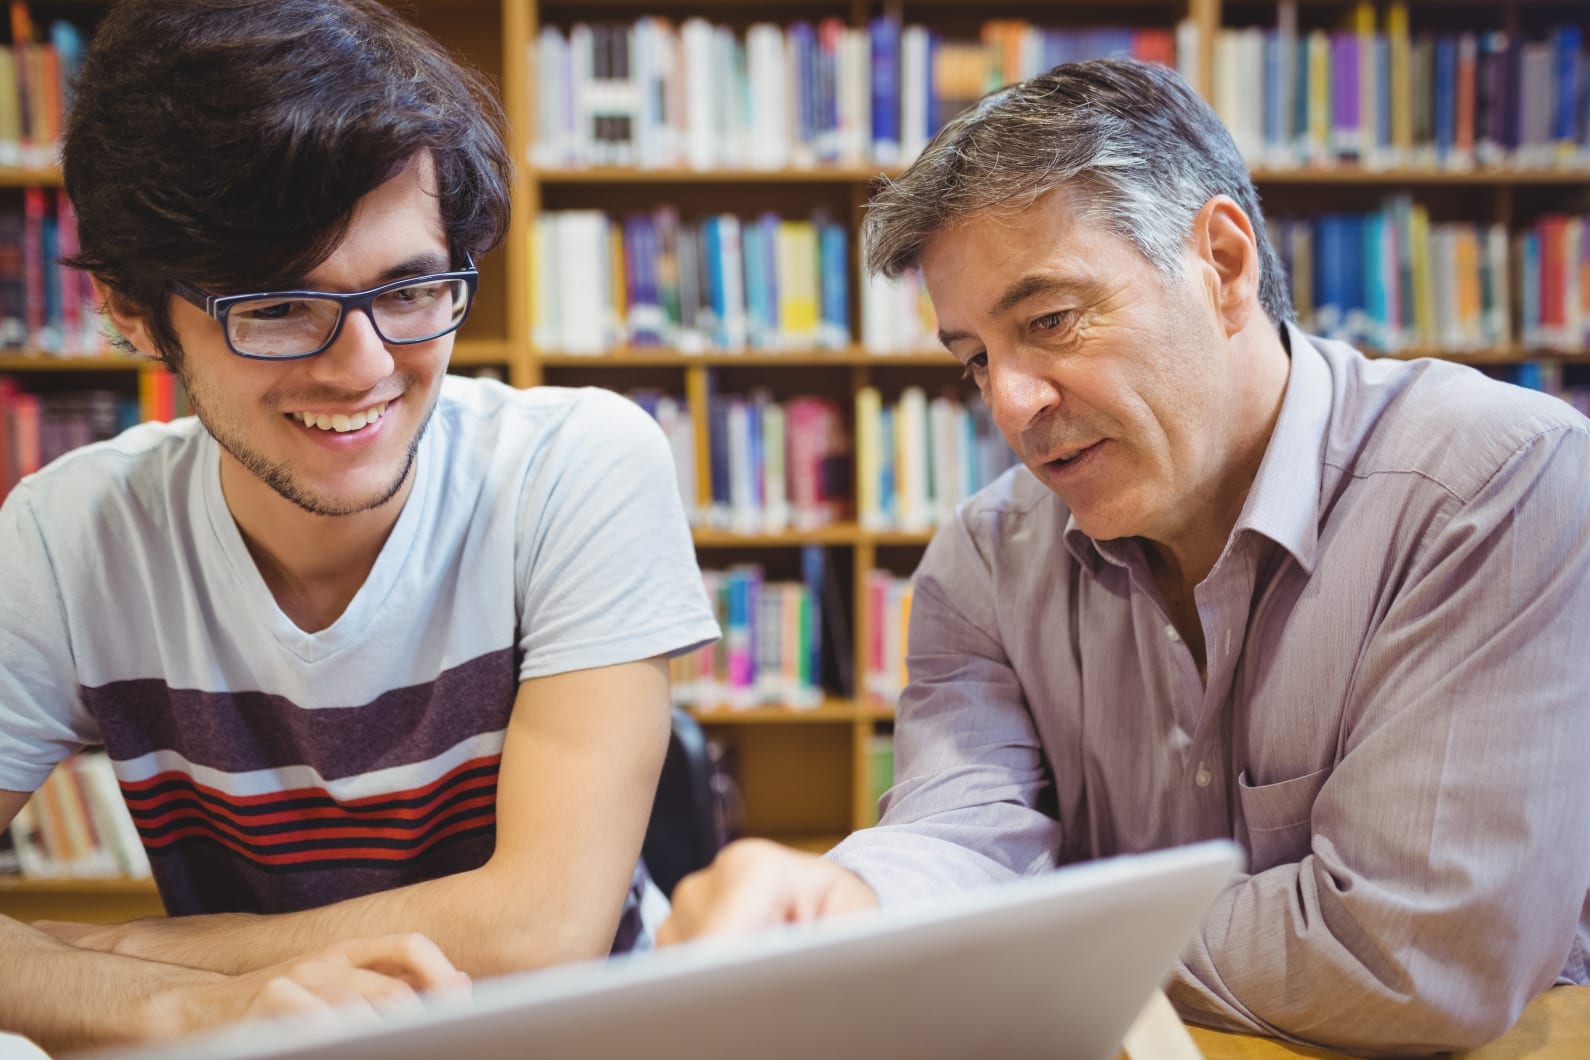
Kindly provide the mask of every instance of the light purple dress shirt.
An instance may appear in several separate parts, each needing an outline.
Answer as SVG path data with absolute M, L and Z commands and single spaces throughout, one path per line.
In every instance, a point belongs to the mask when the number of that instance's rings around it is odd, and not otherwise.
M 1590 983 L 1590 423 L 1561 401 L 1495 382 L 1467 368 L 1437 361 L 1368 360 L 1350 347 L 1289 332 L 1292 365 L 1280 417 L 1227 548 L 1195 594 L 1207 648 L 1207 684 L 1170 621 L 1137 540 L 1094 541 L 1078 530 L 1063 502 L 1020 466 L 969 500 L 931 543 L 916 574 L 908 653 L 909 684 L 898 706 L 895 786 L 885 798 L 882 825 L 850 837 L 829 855 L 865 878 L 886 904 L 1009 879 L 1071 862 L 1219 837 L 1235 838 L 1250 862 L 1210 909 L 1167 990 L 1191 1020 L 1372 1052 L 1426 1051 L 1482 1042 L 1508 1028 L 1530 998 L 1555 982 Z

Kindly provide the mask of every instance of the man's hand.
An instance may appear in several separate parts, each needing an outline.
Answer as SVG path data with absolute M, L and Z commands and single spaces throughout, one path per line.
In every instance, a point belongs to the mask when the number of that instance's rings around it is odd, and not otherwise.
M 744 933 L 786 923 L 802 922 L 879 907 L 876 893 L 857 875 L 818 856 L 787 848 L 766 840 L 746 839 L 725 846 L 708 868 L 687 877 L 678 884 L 672 896 L 672 914 L 659 930 L 658 944 L 667 945 L 706 935 Z
M 322 1016 L 333 1013 L 341 1017 L 367 1018 L 417 1005 L 419 991 L 468 989 L 469 977 L 455 968 L 434 943 L 418 933 L 345 941 L 276 966 L 236 976 L 221 976 L 205 983 L 168 988 L 147 999 L 137 1018 L 147 1039 L 168 1038 L 247 1019 Z

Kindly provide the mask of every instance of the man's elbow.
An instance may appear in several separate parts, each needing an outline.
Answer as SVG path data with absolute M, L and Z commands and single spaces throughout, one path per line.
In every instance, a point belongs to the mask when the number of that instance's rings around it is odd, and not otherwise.
M 1383 995 L 1375 997 L 1341 997 L 1328 1016 L 1316 1010 L 1311 1019 L 1276 1022 L 1276 1029 L 1291 1038 L 1312 1045 L 1367 1056 L 1418 1056 L 1475 1049 L 1488 1044 L 1508 1032 L 1517 1021 L 1530 997 L 1512 989 L 1474 990 L 1437 997 L 1429 994 L 1392 998 Z

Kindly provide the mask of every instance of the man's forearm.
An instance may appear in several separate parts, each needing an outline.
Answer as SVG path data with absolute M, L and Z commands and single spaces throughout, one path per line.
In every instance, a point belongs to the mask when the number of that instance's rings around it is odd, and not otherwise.
M 7 973 L 0 977 L 0 1026 L 29 1037 L 51 1052 L 64 1052 L 164 1036 L 184 1029 L 174 1008 L 177 990 L 220 981 L 221 977 L 207 971 L 83 950 L 60 942 L 26 925 L 0 916 L 0 951 L 6 955 Z
M 234 974 L 273 965 L 323 946 L 358 938 L 414 931 L 432 938 L 455 965 L 475 978 L 606 955 L 616 929 L 620 907 L 616 904 L 609 915 L 590 906 L 591 900 L 540 894 L 524 879 L 487 867 L 299 912 L 269 915 L 221 914 L 143 920 L 115 926 L 83 943 L 130 956 Z

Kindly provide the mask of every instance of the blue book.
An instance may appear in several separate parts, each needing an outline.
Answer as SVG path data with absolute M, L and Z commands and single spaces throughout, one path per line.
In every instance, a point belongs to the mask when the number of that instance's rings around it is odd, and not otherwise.
M 848 298 L 849 283 L 847 253 L 847 234 L 844 226 L 831 222 L 822 222 L 819 228 L 820 325 L 819 332 L 821 343 L 830 348 L 840 348 L 848 344 L 850 336 Z
M 1526 234 L 1521 241 L 1520 308 L 1520 331 L 1522 340 L 1527 347 L 1540 345 L 1542 324 L 1541 307 L 1541 234 L 1536 230 Z
M 1577 117 L 1582 60 L 1580 53 L 1582 33 L 1578 25 L 1561 25 L 1554 28 L 1551 34 L 1554 54 L 1553 71 L 1554 90 L 1552 94 L 1554 102 L 1550 137 L 1560 145 L 1574 145 L 1578 139 Z
M 885 404 L 881 410 L 879 420 L 880 427 L 879 466 L 879 505 L 886 526 L 896 525 L 897 514 L 896 497 L 896 441 L 894 425 L 895 414 L 893 406 Z
M 759 513 L 765 512 L 765 449 L 763 433 L 763 412 L 767 402 L 766 395 L 757 394 L 747 404 L 747 448 L 749 456 L 751 499 L 752 508 Z
M 819 61 L 817 40 L 814 28 L 810 22 L 798 21 L 789 26 L 787 33 L 793 59 L 794 86 L 796 91 L 796 127 L 793 131 L 795 144 L 815 152 L 818 138 L 819 120 Z
M 1382 253 L 1386 218 L 1384 214 L 1376 212 L 1365 216 L 1361 223 L 1360 267 L 1356 270 L 1360 278 L 1365 321 L 1362 335 L 1355 338 L 1378 350 L 1389 350 L 1390 318 L 1389 293 L 1383 280 L 1385 264 Z
M 1343 338 L 1346 308 L 1346 298 L 1343 275 L 1345 266 L 1343 229 L 1344 217 L 1326 214 L 1315 221 L 1314 256 L 1314 291 L 1316 327 L 1320 334 L 1328 338 Z
M 728 449 L 728 400 L 716 393 L 717 371 L 708 367 L 706 374 L 708 393 L 708 428 L 710 491 L 711 500 L 709 515 L 713 525 L 720 526 L 727 524 L 730 508 L 729 460 Z
M 1282 71 L 1281 52 L 1283 44 L 1278 33 L 1272 30 L 1265 33 L 1263 47 L 1264 76 L 1263 115 L 1264 145 L 1268 151 L 1287 145 L 1286 116 L 1282 112 L 1285 99 L 1281 84 Z
M 726 324 L 728 313 L 724 272 L 724 254 L 722 226 L 719 216 L 711 216 L 702 225 L 703 254 L 706 266 L 706 300 L 711 310 L 712 325 L 710 338 L 712 345 L 719 349 L 727 349 L 731 346 L 726 333 Z
M 766 256 L 762 246 L 764 231 L 759 223 L 751 222 L 744 225 L 742 231 L 742 250 L 744 271 L 749 345 L 754 349 L 772 349 L 777 322 L 775 316 L 769 314 L 770 307 L 767 297 Z
M 763 275 L 769 327 L 768 339 L 771 349 L 784 346 L 785 330 L 780 313 L 780 290 L 778 278 L 777 247 L 777 235 L 780 217 L 772 211 L 764 211 L 753 225 L 761 230 L 760 247 L 762 258 L 761 271 Z
M 1441 35 L 1435 40 L 1433 98 L 1434 104 L 1434 136 L 1437 158 L 1444 163 L 1449 160 L 1455 147 L 1457 91 L 1456 87 L 1457 69 L 1457 39 L 1450 35 Z
M 873 161 L 885 167 L 899 162 L 901 148 L 900 57 L 900 23 L 895 17 L 883 16 L 872 19 L 870 26 L 872 153 Z
M 823 596 L 826 573 L 826 552 L 821 546 L 803 545 L 801 551 L 802 579 L 810 605 L 806 614 L 806 627 L 808 654 L 805 664 L 812 685 L 816 686 L 822 684 L 823 670 L 822 632 L 823 620 Z

